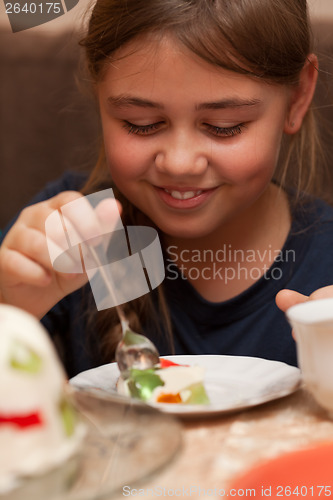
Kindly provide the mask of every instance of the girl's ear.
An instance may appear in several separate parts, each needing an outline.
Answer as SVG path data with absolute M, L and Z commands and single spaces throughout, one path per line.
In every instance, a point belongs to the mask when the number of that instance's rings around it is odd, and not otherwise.
M 318 72 L 318 59 L 314 54 L 310 54 L 300 74 L 299 81 L 297 85 L 291 89 L 288 117 L 286 119 L 284 130 L 285 134 L 295 134 L 301 127 L 303 119 L 312 101 L 316 87 Z

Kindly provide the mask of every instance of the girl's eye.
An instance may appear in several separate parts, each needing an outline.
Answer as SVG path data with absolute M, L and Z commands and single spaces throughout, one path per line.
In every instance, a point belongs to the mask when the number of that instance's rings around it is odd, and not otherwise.
M 150 135 L 157 131 L 163 123 L 163 121 L 145 125 L 137 125 L 127 121 L 124 121 L 123 128 L 128 131 L 129 134 L 142 135 L 140 136 Z M 241 123 L 231 127 L 220 127 L 205 123 L 204 125 L 209 132 L 213 135 L 219 137 L 232 137 L 241 134 L 244 128 L 245 128 L 245 124 Z
M 205 124 L 206 127 L 210 133 L 216 136 L 221 137 L 232 137 L 236 135 L 238 135 L 242 133 L 244 128 L 245 128 L 245 124 L 242 123 L 231 127 L 222 127 L 214 126 L 210 124 Z
M 153 133 L 157 130 L 158 130 L 160 126 L 163 122 L 159 122 L 151 124 L 145 125 L 136 125 L 127 121 L 125 121 L 123 125 L 123 128 L 128 131 L 129 134 L 142 135 L 149 135 Z

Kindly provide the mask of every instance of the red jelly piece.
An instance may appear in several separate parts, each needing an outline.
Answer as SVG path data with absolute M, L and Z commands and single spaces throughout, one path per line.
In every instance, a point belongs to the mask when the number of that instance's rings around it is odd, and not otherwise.
M 170 360 L 162 358 L 160 358 L 160 364 L 162 369 L 167 368 L 173 366 L 189 366 L 187 365 L 181 365 L 174 362 Z
M 11 424 L 23 429 L 24 428 L 40 425 L 43 423 L 40 414 L 37 412 L 23 415 L 0 415 L 0 424 Z

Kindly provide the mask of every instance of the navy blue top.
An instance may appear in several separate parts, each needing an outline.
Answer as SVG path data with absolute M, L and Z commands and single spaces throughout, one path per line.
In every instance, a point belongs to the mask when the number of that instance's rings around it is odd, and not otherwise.
M 291 335 L 291 329 L 284 316 L 275 303 L 276 293 L 283 288 L 289 288 L 308 295 L 318 288 L 333 284 L 333 208 L 318 199 L 309 205 L 295 212 L 290 233 L 281 252 L 272 266 L 263 277 L 239 295 L 222 303 L 212 303 L 201 297 L 189 282 L 185 280 L 171 262 L 166 263 L 166 277 L 163 284 L 171 314 L 174 333 L 175 354 L 222 354 L 251 356 L 282 361 L 292 365 L 297 364 L 295 343 Z M 64 364 L 70 377 L 82 371 L 99 365 L 102 361 L 96 357 L 94 351 L 91 347 L 94 342 L 94 332 L 89 330 L 84 312 L 86 307 L 82 303 L 82 290 L 78 290 L 63 299 L 41 320 L 57 343 L 60 339 Z M 50 184 L 32 201 L 33 203 L 47 199 L 64 190 L 78 190 L 86 178 L 81 175 L 68 173 L 59 180 Z M 151 338 L 159 350 L 160 354 L 170 354 L 170 346 L 165 336 L 157 335 L 156 330 L 146 325 L 145 334 Z M 89 283 L 85 288 L 89 295 Z M 4 236 L 13 222 L 4 231 Z

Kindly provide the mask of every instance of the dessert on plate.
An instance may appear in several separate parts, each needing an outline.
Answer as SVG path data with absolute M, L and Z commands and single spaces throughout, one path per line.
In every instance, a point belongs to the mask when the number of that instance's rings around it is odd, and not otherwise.
M 46 332 L 37 319 L 22 310 L 12 306 L 0 305 L 0 472 L 0 494 L 13 488 L 22 477 L 39 475 L 61 464 L 75 454 L 81 444 L 85 431 L 84 425 L 79 421 L 66 393 L 66 376 L 53 345 Z
M 128 376 L 121 374 L 118 380 L 117 387 L 118 393 L 151 403 L 197 404 L 202 405 L 209 404 L 209 400 L 204 385 L 204 368 L 200 366 L 181 365 L 160 357 L 160 363 L 152 368 L 141 370 L 133 368 L 129 371 Z

